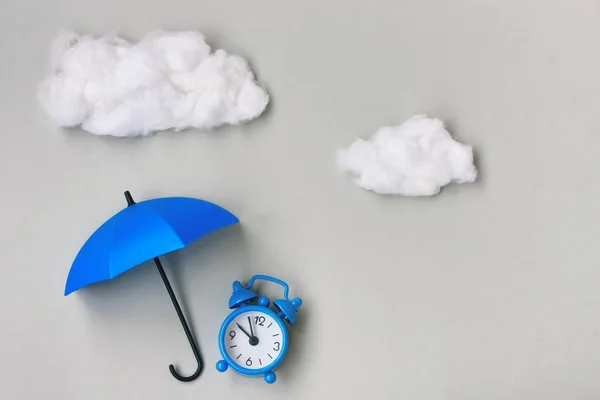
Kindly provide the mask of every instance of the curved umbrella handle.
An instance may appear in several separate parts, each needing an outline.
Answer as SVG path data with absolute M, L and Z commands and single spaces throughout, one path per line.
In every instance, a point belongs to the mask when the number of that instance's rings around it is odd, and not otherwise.
M 173 376 L 180 381 L 185 382 L 189 382 L 194 380 L 199 377 L 203 369 L 203 363 L 200 356 L 199 351 L 194 341 L 188 337 L 191 346 L 197 361 L 197 368 L 195 372 L 191 375 L 187 377 L 180 375 L 176 370 L 173 364 L 169 364 L 169 370 Z
M 201 373 L 203 369 L 203 364 L 199 349 L 186 321 L 172 288 L 169 282 L 163 267 L 158 257 L 153 259 L 155 263 L 171 299 L 193 352 L 197 362 L 197 367 L 195 372 L 191 375 L 186 377 L 179 374 L 176 370 L 173 364 L 169 365 L 169 369 L 173 377 L 183 382 L 189 382 L 195 380 Z

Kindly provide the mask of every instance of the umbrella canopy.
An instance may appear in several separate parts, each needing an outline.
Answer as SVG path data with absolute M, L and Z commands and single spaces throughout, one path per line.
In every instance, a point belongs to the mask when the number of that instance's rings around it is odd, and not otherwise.
M 181 249 L 203 236 L 221 228 L 239 222 L 238 218 L 226 210 L 212 203 L 198 199 L 182 197 L 169 197 L 148 200 L 132 204 L 115 215 L 95 231 L 80 250 L 71 266 L 65 289 L 65 295 L 95 282 L 112 279 L 124 272 L 144 262 L 173 251 Z
M 65 288 L 65 296 L 81 288 L 100 281 L 113 279 L 124 272 L 148 260 L 154 260 L 175 308 L 198 362 L 198 367 L 195 373 L 188 377 L 182 377 L 171 364 L 170 369 L 174 377 L 182 381 L 190 381 L 198 377 L 202 368 L 200 353 L 160 261 L 158 257 L 183 248 L 199 238 L 226 226 L 239 222 L 238 218 L 225 209 L 207 201 L 185 197 L 170 197 L 153 199 L 135 203 L 128 190 L 125 194 L 128 207 L 115 214 L 94 232 L 79 251 L 70 269 Z

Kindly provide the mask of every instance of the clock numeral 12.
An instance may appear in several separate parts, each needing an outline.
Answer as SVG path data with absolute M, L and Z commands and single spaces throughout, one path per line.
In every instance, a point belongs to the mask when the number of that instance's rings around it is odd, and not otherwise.
M 264 316 L 256 316 L 255 319 L 255 324 L 257 325 L 264 326 L 265 318 Z

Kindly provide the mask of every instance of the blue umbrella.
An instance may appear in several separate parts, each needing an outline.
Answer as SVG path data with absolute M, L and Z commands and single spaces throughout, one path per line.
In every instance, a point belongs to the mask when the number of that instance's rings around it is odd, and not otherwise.
M 177 313 L 198 364 L 195 372 L 190 376 L 183 376 L 178 373 L 173 365 L 168 366 L 171 374 L 180 381 L 188 382 L 197 378 L 201 373 L 203 365 L 198 347 L 193 337 L 162 265 L 158 257 L 167 253 L 181 249 L 203 236 L 221 228 L 239 222 L 238 218 L 226 210 L 212 203 L 202 200 L 184 197 L 170 197 L 153 199 L 135 203 L 130 193 L 126 190 L 125 195 L 129 207 L 122 210 L 107 221 L 94 232 L 78 253 L 70 269 L 65 288 L 65 296 L 83 287 L 100 281 L 109 280 L 142 263 L 153 259 Z

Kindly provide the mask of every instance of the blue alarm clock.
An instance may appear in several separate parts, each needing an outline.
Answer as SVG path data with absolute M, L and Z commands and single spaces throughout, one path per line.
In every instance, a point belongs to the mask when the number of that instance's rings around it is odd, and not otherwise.
M 233 283 L 233 293 L 229 301 L 229 308 L 234 310 L 225 320 L 221 327 L 219 335 L 219 346 L 223 360 L 218 361 L 216 367 L 219 372 L 225 372 L 230 366 L 237 372 L 243 375 L 256 377 L 263 376 L 265 381 L 270 384 L 275 383 L 276 377 L 274 371 L 283 361 L 287 353 L 289 339 L 286 324 L 294 325 L 297 317 L 297 312 L 302 303 L 300 298 L 289 300 L 288 296 L 289 286 L 283 281 L 267 275 L 255 275 L 250 280 L 249 284 L 245 287 L 238 281 Z M 264 280 L 281 285 L 284 289 L 284 298 L 273 300 L 273 309 L 269 308 L 271 302 L 268 297 L 263 296 L 259 297 L 251 288 L 256 280 Z

